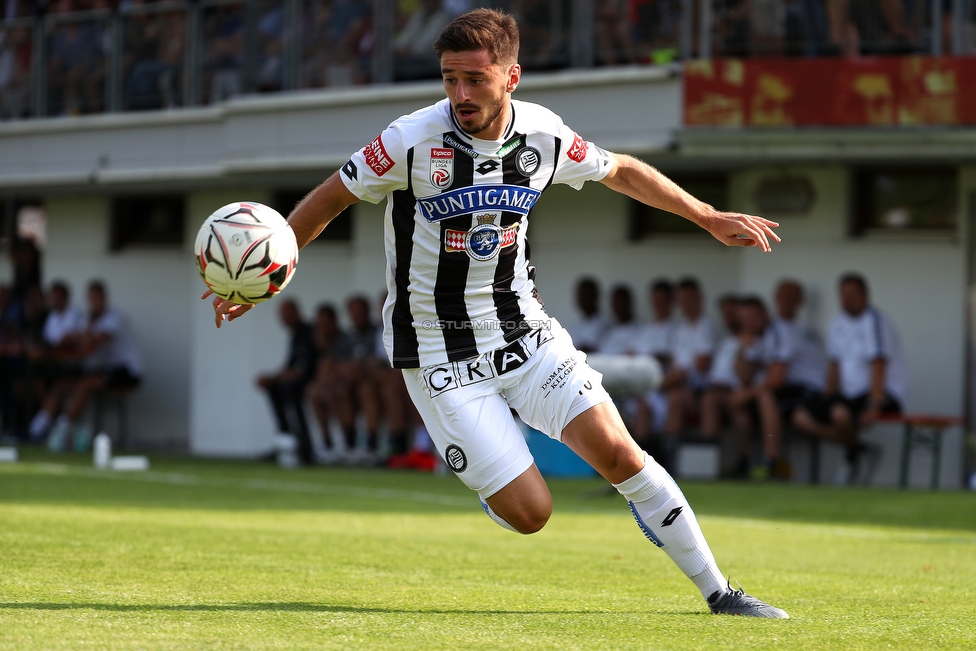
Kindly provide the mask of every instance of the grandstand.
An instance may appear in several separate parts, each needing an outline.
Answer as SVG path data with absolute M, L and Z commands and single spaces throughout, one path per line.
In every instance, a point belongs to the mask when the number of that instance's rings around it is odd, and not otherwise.
M 939 3 L 850 0 L 632 2 L 523 0 L 504 4 L 523 22 L 525 78 L 515 97 L 549 105 L 583 136 L 611 150 L 641 156 L 717 206 L 778 219 L 783 240 L 770 255 L 723 248 L 600 187 L 550 189 L 533 212 L 532 253 L 548 310 L 566 323 L 575 319 L 572 287 L 582 274 L 643 289 L 652 277 L 697 275 L 710 299 L 733 290 L 768 295 L 780 277 L 802 280 L 809 294 L 806 318 L 823 333 L 836 308 L 835 283 L 841 273 L 855 268 L 871 279 L 872 296 L 900 326 L 911 379 L 910 411 L 969 416 L 976 390 L 971 296 L 976 283 L 976 104 L 970 91 L 976 81 L 976 20 L 970 0 Z M 338 3 L 311 0 L 174 2 L 57 0 L 47 3 L 9 0 L 0 27 L 0 208 L 7 249 L 23 206 L 42 206 L 46 220 L 45 281 L 66 277 L 78 293 L 90 277 L 106 278 L 115 303 L 128 311 L 147 353 L 145 385 L 130 398 L 131 439 L 136 446 L 222 456 L 251 456 L 269 449 L 274 427 L 251 382 L 257 372 L 278 365 L 285 351 L 273 309 L 259 309 L 218 333 L 192 262 L 191 245 L 198 225 L 212 210 L 233 200 L 256 199 L 287 213 L 293 204 L 396 117 L 443 96 L 439 82 L 398 64 L 397 37 L 411 20 L 390 0 Z M 303 251 L 297 276 L 287 291 L 307 308 L 357 292 L 376 297 L 383 287 L 382 206 L 357 204 L 346 227 L 335 228 Z M 953 430 L 945 442 L 940 486 L 959 487 L 964 475 L 963 435 Z M 9 281 L 9 264 L 3 264 L 0 282 Z M 466 4 L 443 2 L 446 13 Z

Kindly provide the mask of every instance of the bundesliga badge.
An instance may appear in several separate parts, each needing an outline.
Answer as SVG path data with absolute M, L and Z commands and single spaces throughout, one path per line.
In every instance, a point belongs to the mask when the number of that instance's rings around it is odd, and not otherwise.
M 443 189 L 449 187 L 453 181 L 454 161 L 454 150 L 451 148 L 431 148 L 430 153 L 430 179 L 432 184 L 439 189 Z

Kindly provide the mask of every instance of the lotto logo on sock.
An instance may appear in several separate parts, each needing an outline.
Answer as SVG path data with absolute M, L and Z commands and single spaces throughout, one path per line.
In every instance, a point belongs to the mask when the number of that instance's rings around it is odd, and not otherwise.
M 673 523 L 681 513 L 683 511 L 683 507 L 676 507 L 668 514 L 661 524 L 664 527 L 672 525 Z

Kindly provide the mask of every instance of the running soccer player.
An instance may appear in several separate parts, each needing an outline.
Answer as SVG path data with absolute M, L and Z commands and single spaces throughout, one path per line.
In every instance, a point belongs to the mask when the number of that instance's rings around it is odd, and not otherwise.
M 633 442 L 595 371 L 590 368 L 564 328 L 544 311 L 534 284 L 526 239 L 527 218 L 543 189 L 555 182 L 578 188 L 588 179 L 693 221 L 727 245 L 754 246 L 769 252 L 775 223 L 758 217 L 718 211 L 689 195 L 655 169 L 631 157 L 610 153 L 581 138 L 545 107 L 511 99 L 520 79 L 518 28 L 510 15 L 480 8 L 460 16 L 446 26 L 435 43 L 447 98 L 395 121 L 310 194 L 288 217 L 301 247 L 313 240 L 342 209 L 360 200 L 377 203 L 386 197 L 385 231 L 388 295 L 384 308 L 385 346 L 393 366 L 402 369 L 407 387 L 441 456 L 458 477 L 479 495 L 486 514 L 500 526 L 526 535 L 542 529 L 552 513 L 552 497 L 509 410 L 514 409 L 526 423 L 568 445 L 624 495 L 642 532 L 664 550 L 701 591 L 713 613 L 783 618 L 788 614 L 730 587 L 718 568 L 690 506 L 671 477 Z M 254 306 L 235 304 L 214 297 L 215 325 L 237 318 Z

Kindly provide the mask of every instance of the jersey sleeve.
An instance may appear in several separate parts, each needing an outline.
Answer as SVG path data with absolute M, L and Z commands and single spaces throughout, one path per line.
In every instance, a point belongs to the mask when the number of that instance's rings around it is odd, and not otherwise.
M 560 121 L 558 134 L 561 143 L 555 163 L 554 183 L 567 184 L 578 191 L 586 181 L 599 181 L 608 175 L 615 165 L 615 159 L 611 153 L 582 138 L 566 125 Z
M 373 203 L 378 203 L 390 193 L 407 187 L 407 160 L 406 150 L 400 130 L 394 123 L 376 137 L 372 142 L 353 154 L 340 170 L 340 177 L 347 188 L 359 199 Z

